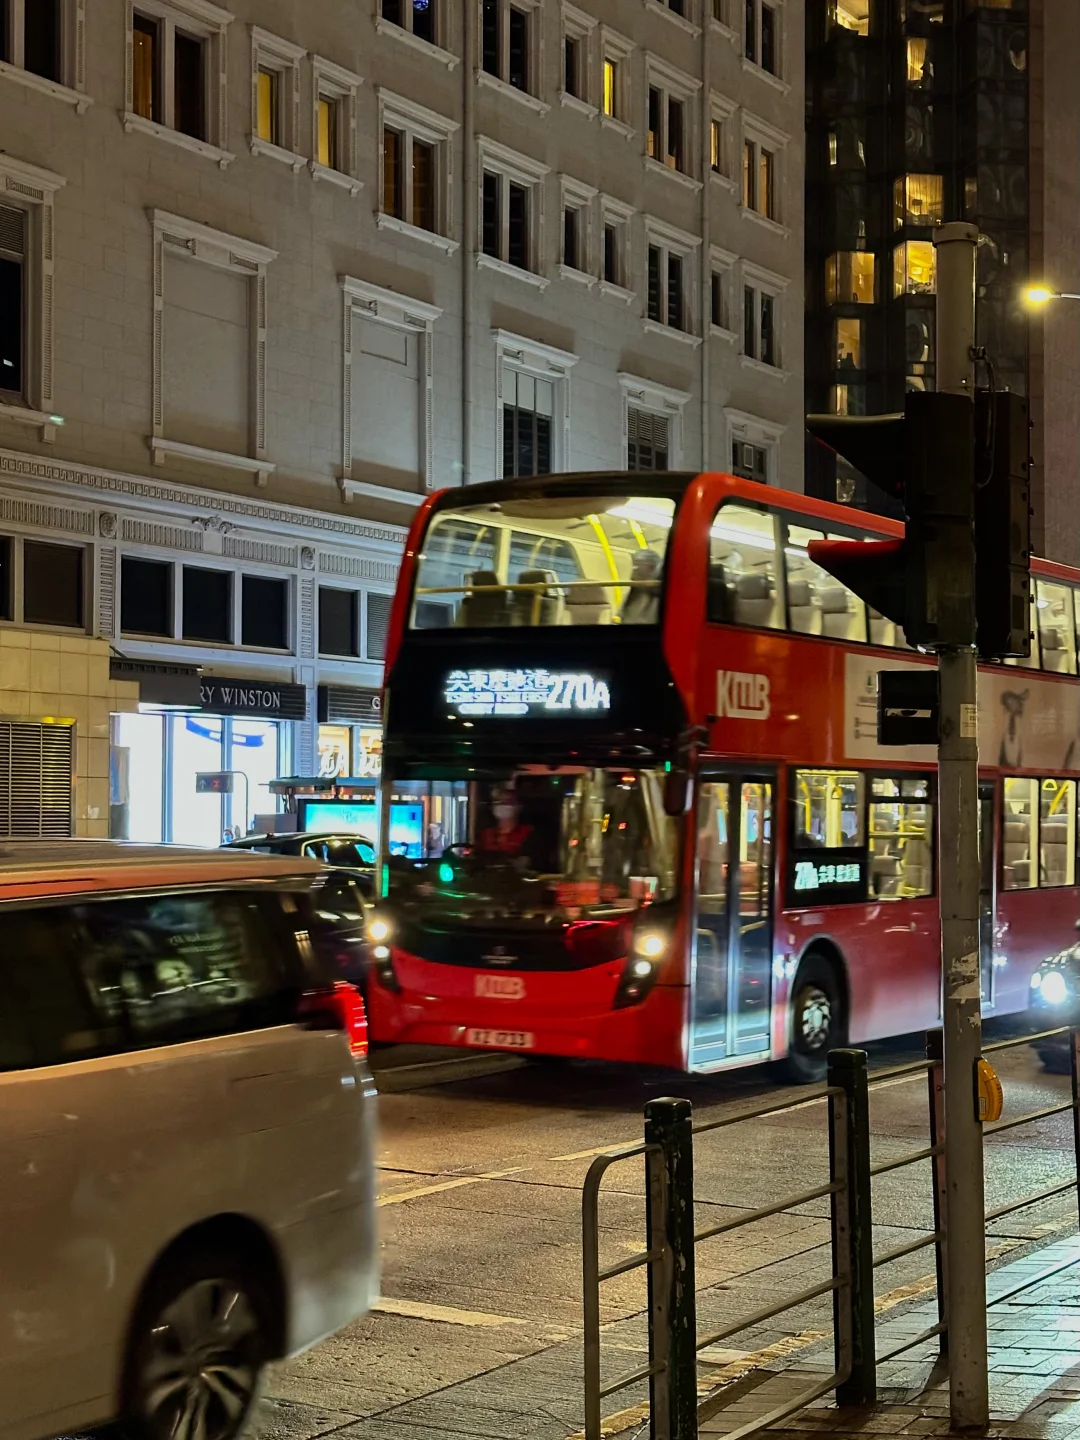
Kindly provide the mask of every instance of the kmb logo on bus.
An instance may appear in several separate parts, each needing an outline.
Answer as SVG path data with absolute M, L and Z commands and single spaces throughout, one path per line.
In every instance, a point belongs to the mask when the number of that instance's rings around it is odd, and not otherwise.
M 765 720 L 770 716 L 770 681 L 768 675 L 720 670 L 717 674 L 717 717 Z
M 475 977 L 475 996 L 479 998 L 492 998 L 517 1000 L 525 998 L 525 983 L 520 977 L 480 974 Z

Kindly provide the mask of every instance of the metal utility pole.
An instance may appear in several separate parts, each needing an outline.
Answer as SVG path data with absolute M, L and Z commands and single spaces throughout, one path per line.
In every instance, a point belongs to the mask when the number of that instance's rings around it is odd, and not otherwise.
M 938 758 L 938 819 L 945 1098 L 946 1257 L 951 1421 L 954 1430 L 985 1430 L 989 1423 L 982 1134 L 976 1106 L 976 1067 L 981 1054 L 977 693 L 974 548 L 972 544 L 970 574 L 960 577 L 970 597 L 970 643 L 939 649 L 940 735 Z M 969 397 L 974 405 L 975 263 L 978 229 L 960 222 L 943 225 L 935 235 L 937 274 L 937 390 Z

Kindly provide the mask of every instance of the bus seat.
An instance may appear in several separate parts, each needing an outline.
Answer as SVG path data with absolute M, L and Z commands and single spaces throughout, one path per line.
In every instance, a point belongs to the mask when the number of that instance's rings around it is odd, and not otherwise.
M 459 610 L 458 625 L 472 628 L 510 625 L 510 616 L 507 591 L 501 587 L 497 574 L 493 571 L 481 570 L 466 575 L 466 591 Z M 472 587 L 499 587 L 495 588 L 472 589 Z
M 874 609 L 868 606 L 868 614 L 870 638 L 870 643 L 882 646 L 895 647 L 897 642 L 896 632 L 897 628 L 893 622 L 887 619 Z
M 1068 672 L 1068 654 L 1062 630 L 1055 626 L 1040 626 L 1040 636 L 1042 651 L 1042 668 L 1053 671 Z
M 905 843 L 901 860 L 902 887 L 911 895 L 922 895 L 929 894 L 931 890 L 931 850 L 928 842 L 917 836 L 911 836 Z
M 735 588 L 735 623 L 771 627 L 774 622 L 776 606 L 775 588 L 770 575 L 760 572 L 738 575 Z
M 793 631 L 803 634 L 820 634 L 822 622 L 820 606 L 815 603 L 814 591 L 810 581 L 803 579 L 789 579 L 787 588 L 790 619 Z
M 823 633 L 836 638 L 850 638 L 852 612 L 849 594 L 843 586 L 833 585 L 820 590 L 820 602 L 822 611 Z
M 608 588 L 601 584 L 576 584 L 566 590 L 566 623 L 573 625 L 611 624 L 611 601 Z
M 512 623 L 523 626 L 537 625 L 546 627 L 558 624 L 560 619 L 560 593 L 555 587 L 558 579 L 553 571 L 541 569 L 526 569 L 518 574 L 516 583 L 520 585 L 545 586 L 544 590 L 518 591 L 512 593 L 511 601 Z
M 1031 836 L 1030 823 L 1024 816 L 1005 820 L 1003 828 L 1003 845 L 1002 858 L 1006 888 L 1026 888 L 1030 885 L 1031 867 L 1030 840 Z
M 1067 884 L 1070 832 L 1070 818 L 1067 814 L 1047 817 L 1042 821 L 1040 829 L 1042 883 L 1053 886 Z
M 871 894 L 877 897 L 893 897 L 899 894 L 902 874 L 902 858 L 892 854 L 873 855 L 870 862 Z

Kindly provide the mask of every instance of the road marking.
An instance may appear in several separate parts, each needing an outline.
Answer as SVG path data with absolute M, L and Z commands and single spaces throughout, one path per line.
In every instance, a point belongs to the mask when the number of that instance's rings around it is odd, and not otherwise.
M 376 1203 L 379 1207 L 402 1203 L 417 1198 L 503 1178 L 522 1173 L 528 1167 L 515 1167 L 507 1170 L 460 1177 L 430 1185 L 379 1197 Z
M 382 1297 L 371 1306 L 375 1312 L 402 1317 L 476 1328 L 493 1328 L 511 1325 L 523 1325 L 529 1323 L 522 1319 L 460 1309 L 435 1304 Z

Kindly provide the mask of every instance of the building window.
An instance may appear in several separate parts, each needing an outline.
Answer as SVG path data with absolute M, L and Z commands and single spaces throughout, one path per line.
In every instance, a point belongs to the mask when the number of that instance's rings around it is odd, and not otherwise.
M 875 257 L 872 252 L 860 251 L 846 251 L 832 254 L 826 259 L 825 282 L 826 304 L 873 304 L 875 297 Z
M 317 55 L 312 57 L 312 119 L 313 153 L 311 168 L 316 177 L 339 184 L 356 194 L 360 186 L 356 180 L 356 94 L 361 78 L 357 75 Z
M 829 20 L 832 27 L 863 36 L 869 35 L 869 0 L 830 0 L 829 11 Z
M 562 260 L 564 265 L 575 270 L 582 270 L 586 268 L 584 261 L 585 217 L 582 208 L 566 202 L 563 209 L 563 251 Z
M 360 592 L 320 585 L 318 600 L 318 646 L 320 655 L 355 657 L 360 657 Z
M 552 473 L 552 438 L 554 407 L 554 381 L 508 369 L 504 371 L 502 416 L 503 430 L 503 478 L 517 478 Z
M 918 88 L 930 83 L 933 76 L 933 68 L 930 62 L 928 38 L 920 36 L 908 36 L 906 43 L 906 77 L 909 85 Z
M 299 66 L 305 50 L 257 27 L 251 29 L 252 96 L 251 136 L 253 151 L 282 159 L 298 168 L 302 162 L 298 159 L 299 143 Z
M 75 54 L 75 48 L 82 45 L 82 37 L 77 24 L 73 0 L 5 0 L 0 6 L 0 59 L 14 68 L 67 88 L 75 88 L 76 80 L 82 69 L 82 57 Z
M 182 639 L 214 644 L 231 645 L 234 637 L 233 596 L 233 575 L 229 571 L 189 566 L 184 566 L 182 573 Z
M 578 278 L 590 276 L 592 243 L 591 236 L 591 206 L 597 191 L 563 175 L 560 179 L 562 226 L 561 259 L 563 268 L 572 270 Z
M 691 101 L 698 83 L 691 78 L 672 71 L 656 62 L 649 63 L 646 152 L 650 159 L 684 175 L 691 175 L 696 167 L 694 157 L 693 107 Z
M 627 453 L 626 468 L 631 471 L 664 471 L 668 469 L 670 416 L 658 414 L 629 405 L 627 411 Z
M 771 366 L 777 365 L 776 325 L 776 301 L 773 295 L 752 285 L 744 285 L 744 325 L 743 354 Z
M 715 270 L 710 275 L 710 322 L 712 326 L 722 329 L 728 329 L 725 299 L 725 275 Z
M 481 255 L 523 271 L 538 271 L 540 267 L 540 236 L 542 232 L 542 204 L 543 180 L 548 168 L 489 140 L 482 140 L 480 145 L 481 157 Z
M 631 103 L 629 79 L 630 71 L 630 59 L 634 47 L 630 41 L 605 26 L 601 31 L 602 83 L 601 105 L 603 118 L 619 127 L 627 127 L 630 119 Z
M 124 555 L 121 559 L 120 610 L 120 627 L 123 634 L 145 635 L 172 638 L 174 634 L 173 603 L 174 567 L 170 563 L 144 559 Z
M 28 336 L 27 311 L 27 232 L 29 217 L 25 210 L 0 204 L 0 393 L 20 401 L 25 400 L 26 352 Z
M 769 73 L 779 75 L 778 34 L 778 20 L 776 8 L 762 0 L 745 0 L 744 43 L 744 52 L 747 59 Z
M 840 370 L 859 370 L 863 368 L 863 321 L 857 318 L 837 318 L 834 324 L 835 367 Z
M 457 124 L 402 98 L 380 92 L 380 106 L 383 119 L 381 213 L 429 234 L 445 236 L 448 222 L 449 198 L 448 188 L 449 138 Z
M 565 93 L 576 98 L 583 99 L 584 66 L 583 41 L 580 37 L 567 34 L 564 38 L 564 65 L 563 88 Z
M 736 476 L 761 483 L 768 483 L 768 450 L 763 446 L 736 439 L 732 445 L 732 473 Z
M 130 66 L 125 127 L 134 129 L 140 121 L 158 126 L 194 141 L 217 147 L 223 142 L 225 126 L 225 71 L 220 62 L 231 15 L 204 0 L 188 6 L 181 0 L 145 0 L 130 11 Z M 258 102 L 253 84 L 253 134 L 257 134 Z
M 621 203 L 608 196 L 602 196 L 600 202 L 602 247 L 600 275 L 604 284 L 628 291 L 631 285 L 630 246 L 630 222 L 633 212 Z
M 911 240 L 897 245 L 893 252 L 893 298 L 906 294 L 929 295 L 935 293 L 936 271 L 936 256 L 933 242 Z
M 908 174 L 897 178 L 894 183 L 894 227 L 899 230 L 905 226 L 930 227 L 942 223 L 944 218 L 944 176 L 932 174 Z
M 775 193 L 775 154 L 757 141 L 747 139 L 744 143 L 743 156 L 743 205 L 748 209 L 773 220 L 777 220 Z
M 22 622 L 27 625 L 42 625 L 85 630 L 85 551 L 80 547 L 25 540 L 22 545 Z
M 437 31 L 438 11 L 441 7 L 436 0 L 381 0 L 381 18 L 433 45 L 438 44 Z
M 692 332 L 692 259 L 693 239 L 656 222 L 649 222 L 646 264 L 647 289 L 646 321 L 688 334 Z
M 289 585 L 287 580 L 248 575 L 243 575 L 241 586 L 241 645 L 264 649 L 285 650 L 289 648 Z
M 393 597 L 369 591 L 366 600 L 366 658 L 370 661 L 383 661 L 386 657 L 386 648 Z
M 540 38 L 538 33 L 540 24 L 540 11 L 532 6 L 522 7 L 505 0 L 482 0 L 482 67 L 484 72 L 525 93 L 536 94 L 539 90 L 539 73 Z

